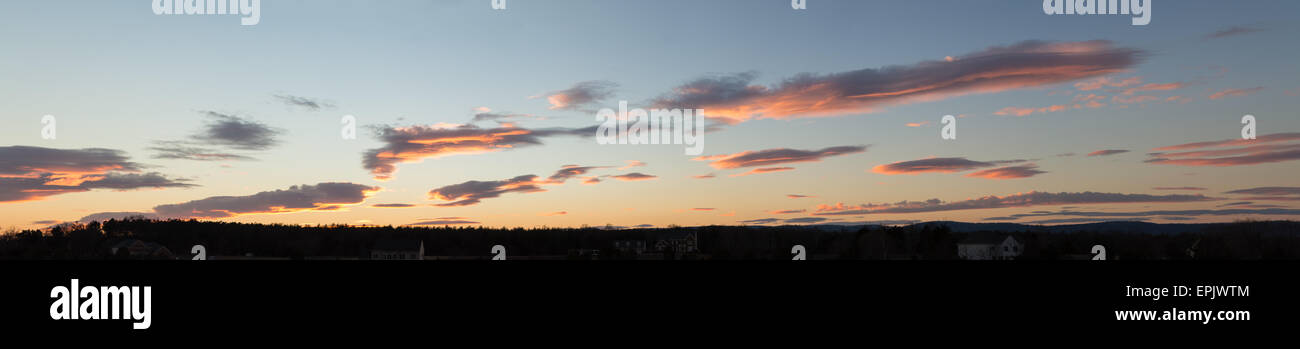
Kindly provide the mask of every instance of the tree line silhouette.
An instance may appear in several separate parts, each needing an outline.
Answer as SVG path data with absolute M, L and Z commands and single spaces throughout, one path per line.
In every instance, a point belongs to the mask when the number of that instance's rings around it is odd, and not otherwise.
M 957 243 L 973 233 L 996 233 L 1014 236 L 1025 248 L 1020 260 L 1086 259 L 1093 245 L 1105 245 L 1110 259 L 1139 260 L 1289 260 L 1300 259 L 1300 221 L 1246 221 L 1206 225 L 1198 231 L 1178 234 L 1158 234 L 1118 230 L 1062 233 L 1028 228 L 1017 231 L 955 232 L 943 223 L 924 223 L 907 226 L 714 226 L 631 229 L 538 227 L 534 228 L 447 227 L 258 224 L 189 220 L 155 220 L 133 218 L 87 223 L 67 223 L 42 230 L 9 230 L 0 237 L 0 259 L 106 259 L 125 258 L 110 252 L 110 246 L 128 238 L 164 245 L 180 259 L 189 259 L 190 246 L 203 245 L 210 256 L 251 256 L 299 259 L 323 256 L 366 259 L 370 249 L 380 239 L 402 239 L 423 241 L 426 256 L 488 257 L 491 246 L 506 245 L 511 256 L 566 256 L 572 259 L 632 259 L 631 252 L 614 248 L 616 241 L 646 241 L 649 247 L 668 234 L 694 233 L 700 250 L 686 259 L 745 260 L 789 260 L 793 245 L 804 245 L 810 259 L 873 260 L 957 260 Z M 652 251 L 648 253 L 681 253 L 676 251 Z

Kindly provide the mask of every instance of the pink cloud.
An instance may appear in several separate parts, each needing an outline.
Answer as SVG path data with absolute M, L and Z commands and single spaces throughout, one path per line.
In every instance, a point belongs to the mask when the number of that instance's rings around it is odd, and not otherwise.
M 1260 91 L 1265 88 L 1261 86 L 1262 87 L 1247 88 L 1241 89 L 1231 88 L 1220 91 L 1214 93 L 1209 96 L 1210 99 L 1215 100 L 1222 98 L 1229 97 L 1235 97 L 1246 96 Z
M 656 107 L 705 109 L 707 116 L 726 123 L 735 123 L 757 118 L 785 119 L 880 112 L 885 106 L 940 100 L 959 95 L 982 93 L 993 93 L 1079 80 L 1125 71 L 1139 62 L 1144 54 L 1140 50 L 1116 47 L 1107 41 L 1064 42 L 1054 43 L 1031 41 L 1008 46 L 993 47 L 946 61 L 927 61 L 911 65 L 859 70 L 822 75 L 804 74 L 785 79 L 779 85 L 767 86 L 754 84 L 757 74 L 749 73 L 701 78 L 680 86 L 651 103 Z

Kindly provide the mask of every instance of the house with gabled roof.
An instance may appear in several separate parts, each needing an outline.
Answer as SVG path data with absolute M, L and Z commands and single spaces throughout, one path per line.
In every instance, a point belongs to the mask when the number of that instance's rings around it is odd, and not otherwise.
M 1003 233 L 978 232 L 971 234 L 957 244 L 959 258 L 966 260 L 1011 260 L 1019 257 L 1023 251 L 1023 247 L 1021 243 L 1011 235 Z

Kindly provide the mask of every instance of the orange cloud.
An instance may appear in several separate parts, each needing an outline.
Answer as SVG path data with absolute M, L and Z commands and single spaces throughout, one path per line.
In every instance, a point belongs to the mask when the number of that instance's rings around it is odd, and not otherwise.
M 757 168 L 747 172 L 734 174 L 730 175 L 730 177 L 738 177 L 759 174 L 775 172 L 788 171 L 796 169 L 792 167 L 769 167 L 767 168 Z
M 1141 83 L 1142 79 L 1141 77 L 1132 77 L 1117 81 L 1109 77 L 1103 77 L 1087 81 L 1076 83 L 1074 85 L 1079 91 L 1086 91 L 1097 90 L 1106 87 L 1124 87 Z

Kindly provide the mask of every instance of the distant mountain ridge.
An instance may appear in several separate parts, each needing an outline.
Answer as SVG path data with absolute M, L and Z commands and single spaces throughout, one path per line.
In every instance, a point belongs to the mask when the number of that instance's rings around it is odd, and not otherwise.
M 1084 232 L 1125 232 L 1161 235 L 1186 233 L 1202 231 L 1213 226 L 1233 224 L 1234 223 L 1156 223 L 1133 221 L 1116 221 L 1060 225 L 1039 225 L 1015 223 L 979 223 L 952 221 L 929 221 L 902 226 L 909 228 L 922 228 L 928 225 L 934 226 L 945 225 L 954 232 L 965 233 L 980 231 L 1025 232 L 1067 233 Z M 872 224 L 861 225 L 843 224 L 823 224 L 818 226 L 828 230 L 842 230 L 847 227 L 859 227 Z

